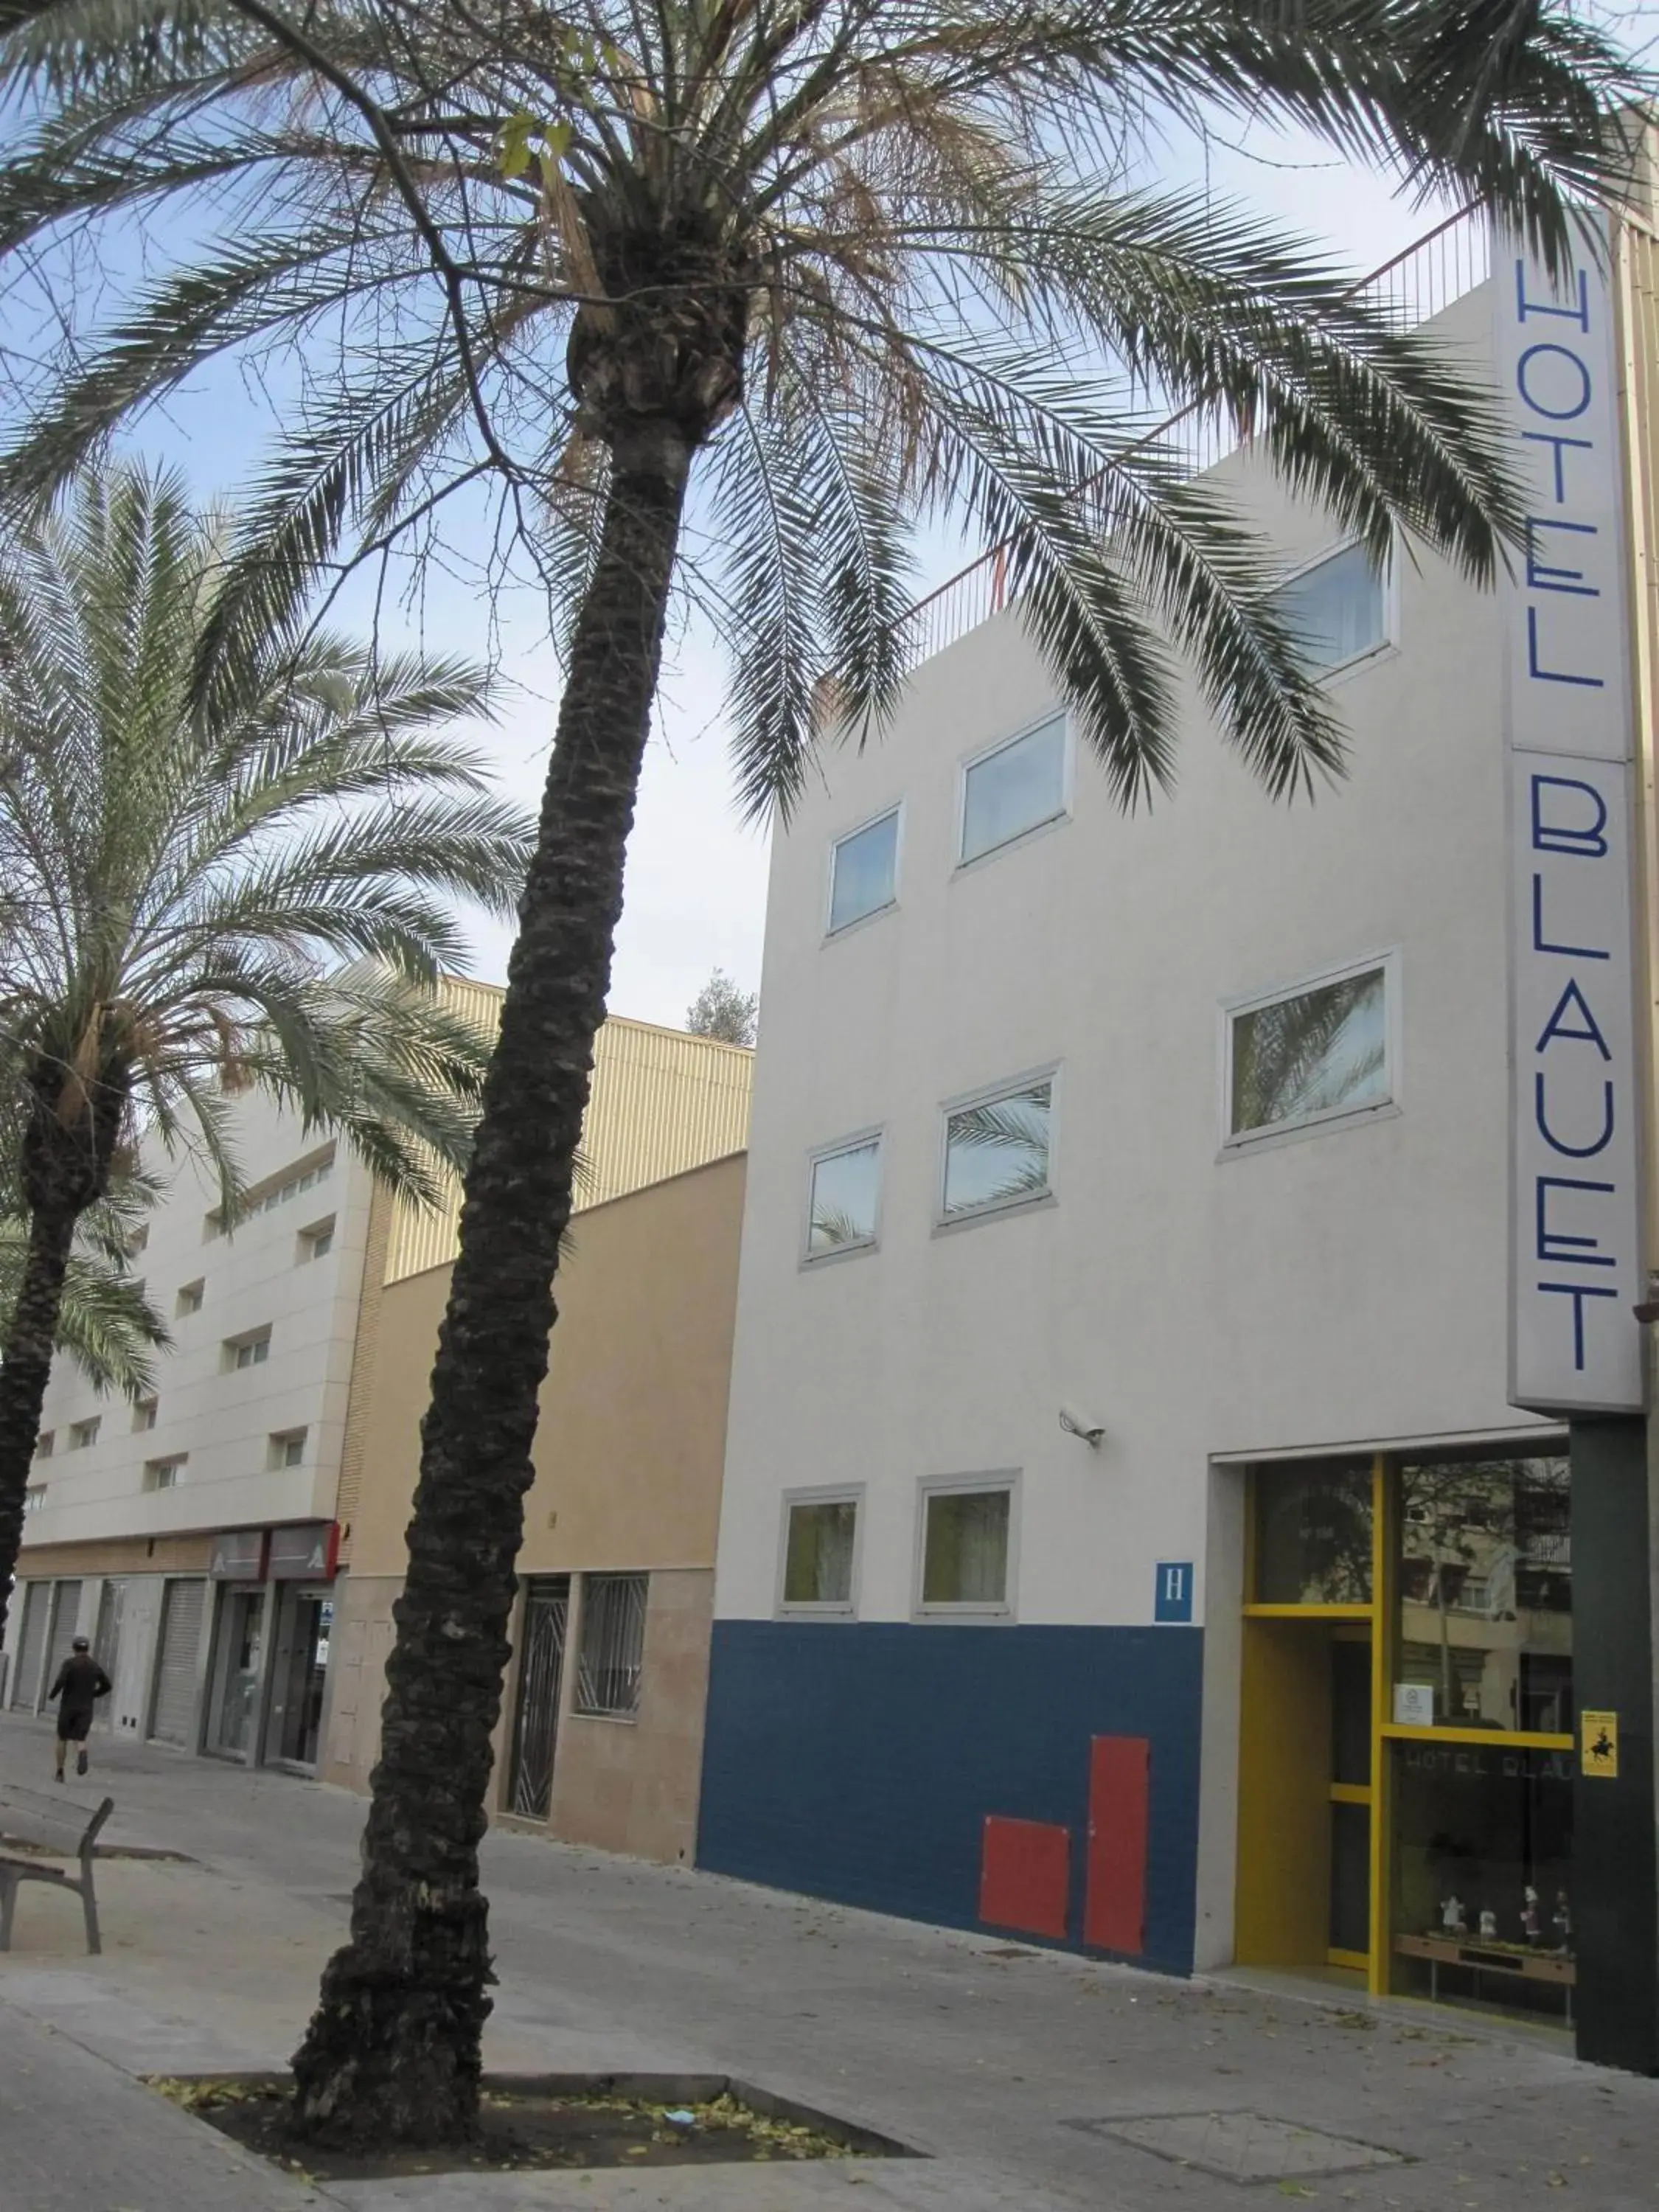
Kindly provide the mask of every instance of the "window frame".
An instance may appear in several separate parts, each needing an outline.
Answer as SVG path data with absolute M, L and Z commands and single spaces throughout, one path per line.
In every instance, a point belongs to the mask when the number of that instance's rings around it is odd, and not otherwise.
M 934 1234 L 953 1231 L 977 1222 L 1056 1205 L 1058 1197 L 1054 1172 L 1060 1109 L 1061 1063 L 1056 1060 L 1022 1074 L 941 1102 L 939 1110 L 938 1153 L 934 1186 Z M 946 1186 L 950 1153 L 950 1126 L 952 1116 L 971 1109 L 1009 1101 L 1045 1082 L 1049 1085 L 1048 1172 L 1044 1188 L 1040 1192 L 1022 1193 L 947 1212 Z
M 651 1573 L 650 1570 L 602 1570 L 580 1571 L 580 1607 L 575 1629 L 570 1710 L 573 1717 L 631 1725 L 638 1724 L 643 1708 L 644 1674 L 649 1616 Z M 635 1582 L 644 1585 L 640 1613 L 640 1649 L 635 1671 L 635 1703 L 629 1710 L 591 1706 L 582 1703 L 582 1683 L 592 1583 L 623 1583 Z
M 189 1456 L 186 1452 L 160 1455 L 143 1462 L 141 1475 L 141 1490 L 143 1494 L 161 1494 L 180 1486 L 181 1472 L 187 1464 Z M 158 1479 L 165 1472 L 170 1477 L 166 1482 Z
M 899 889 L 904 858 L 906 803 L 902 797 L 830 839 L 823 901 L 823 942 L 837 941 L 884 915 L 892 913 L 900 904 Z M 884 903 L 837 926 L 833 920 L 836 857 L 842 846 L 891 817 L 896 817 L 892 893 Z
M 1064 704 L 1056 704 L 1017 729 L 960 758 L 957 762 L 953 874 L 974 869 L 1071 819 L 1073 814 L 1076 749 L 1071 712 Z M 1058 721 L 1061 726 L 1061 787 L 1060 804 L 1052 812 L 969 857 L 964 853 L 969 784 L 972 771 Z
M 846 1620 L 857 1618 L 860 1592 L 866 1486 L 861 1483 L 793 1487 L 781 1492 L 778 1554 L 774 1610 L 776 1618 Z M 855 1509 L 848 1597 L 844 1601 L 809 1600 L 791 1601 L 786 1595 L 791 1520 L 795 1508 L 851 1503 Z
M 40 1431 L 37 1435 L 34 1447 L 31 1455 L 31 1462 L 38 1461 L 46 1462 L 54 1459 L 56 1449 L 56 1428 Z
M 333 1250 L 337 1233 L 337 1216 L 330 1215 L 305 1226 L 297 1232 L 298 1252 L 295 1265 L 309 1265 L 327 1256 Z
M 72 1422 L 68 1425 L 66 1451 L 76 1452 L 95 1447 L 100 1439 L 102 1415 L 99 1414 Z
M 1316 684 L 1327 685 L 1399 647 L 1398 595 L 1398 564 L 1393 543 L 1382 580 L 1382 635 L 1376 642 L 1339 661 L 1307 672 Z M 1318 552 L 1277 578 L 1263 596 L 1268 600 L 1343 555 L 1363 549 L 1361 538 L 1352 534 L 1324 546 Z
M 228 1374 L 249 1371 L 269 1362 L 273 1331 L 270 1323 L 223 1340 L 222 1371 Z M 245 1359 L 242 1355 L 245 1352 L 252 1355 Z
M 175 1318 L 188 1317 L 203 1310 L 205 1301 L 205 1278 L 202 1277 L 179 1285 L 175 1296 Z
M 1016 1595 L 1018 1586 L 1020 1504 L 1024 1470 L 1011 1467 L 963 1474 L 922 1477 L 917 1483 L 912 1586 L 912 1619 L 917 1621 L 966 1620 L 993 1624 L 1014 1621 L 1018 1617 Z M 923 1595 L 926 1580 L 926 1550 L 930 1500 L 939 1496 L 976 1495 L 1005 1491 L 1009 1498 L 1007 1547 L 1005 1565 L 1005 1594 L 1002 1601 L 927 1601 Z
M 1219 1002 L 1219 1103 L 1220 1156 L 1225 1158 L 1266 1146 L 1291 1142 L 1345 1124 L 1358 1124 L 1396 1116 L 1401 1109 L 1403 1092 L 1401 948 L 1397 945 L 1303 975 L 1288 985 L 1230 997 Z M 1367 1105 L 1342 1105 L 1234 1133 L 1231 1127 L 1234 1024 L 1239 1017 L 1375 971 L 1383 973 L 1385 1074 L 1388 1096 Z
M 27 1518 L 44 1510 L 48 1486 L 46 1481 L 26 1484 L 23 1494 L 22 1514 Z
M 159 1416 L 159 1395 L 133 1401 L 132 1434 L 146 1434 L 154 1431 L 158 1425 Z
M 270 1432 L 268 1436 L 267 1473 L 285 1473 L 306 1464 L 305 1449 L 309 1436 L 308 1426 L 301 1426 L 282 1431 Z M 290 1459 L 286 1455 L 291 1447 L 298 1444 L 298 1456 Z
M 880 1249 L 884 1183 L 884 1124 L 811 1148 L 806 1157 L 804 1210 L 799 1237 L 800 1267 L 815 1270 L 826 1264 L 861 1255 Z M 871 1236 L 815 1252 L 811 1246 L 816 1170 L 822 1161 L 867 1148 L 873 1145 L 877 1157 L 876 1203 Z

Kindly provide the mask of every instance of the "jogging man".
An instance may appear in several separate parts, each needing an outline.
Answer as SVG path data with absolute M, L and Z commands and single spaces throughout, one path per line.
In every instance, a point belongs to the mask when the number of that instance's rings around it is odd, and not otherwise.
M 112 1684 L 100 1664 L 90 1656 L 88 1639 L 82 1635 L 73 1638 L 71 1652 L 60 1667 L 48 1692 L 48 1698 L 60 1700 L 57 1717 L 56 1780 L 63 1783 L 68 1744 L 73 1741 L 77 1746 L 76 1773 L 84 1776 L 89 1768 L 87 1741 L 96 1699 L 110 1693 Z

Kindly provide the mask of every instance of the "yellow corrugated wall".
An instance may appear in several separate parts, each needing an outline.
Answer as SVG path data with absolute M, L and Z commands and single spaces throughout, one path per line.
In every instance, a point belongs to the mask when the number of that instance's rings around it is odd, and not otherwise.
M 581 1140 L 586 1174 L 579 1182 L 575 1202 L 580 1211 L 746 1146 L 753 1058 L 751 1050 L 618 1017 L 607 1018 L 596 1039 L 592 1089 Z M 430 1212 L 398 1200 L 388 1239 L 385 1280 L 390 1284 L 454 1258 L 460 1194 L 457 1185 L 446 1206 Z M 458 1011 L 492 1030 L 499 1016 L 501 993 L 492 987 L 447 978 L 444 988 Z

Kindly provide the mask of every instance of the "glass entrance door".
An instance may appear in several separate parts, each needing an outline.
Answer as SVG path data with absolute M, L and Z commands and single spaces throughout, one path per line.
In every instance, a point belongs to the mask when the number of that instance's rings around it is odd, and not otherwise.
M 1366 1972 L 1370 1946 L 1372 1778 L 1372 1641 L 1368 1627 L 1340 1624 L 1329 1630 L 1328 1655 L 1331 1731 L 1331 1780 L 1329 1787 L 1329 1913 L 1328 1959 L 1330 1965 Z
M 226 1585 L 222 1590 L 206 1743 L 209 1751 L 248 1760 L 253 1753 L 264 1627 L 265 1593 L 262 1588 Z
M 286 1764 L 313 1771 L 318 1761 L 331 1639 L 334 1601 L 327 1588 L 283 1587 L 280 1601 L 271 1711 L 272 1748 L 268 1755 Z

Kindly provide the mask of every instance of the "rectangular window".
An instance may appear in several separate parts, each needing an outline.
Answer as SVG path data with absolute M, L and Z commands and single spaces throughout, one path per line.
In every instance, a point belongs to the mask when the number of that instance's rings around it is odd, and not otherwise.
M 1315 676 L 1333 672 L 1389 643 L 1387 577 L 1374 569 L 1364 547 L 1353 544 L 1326 556 L 1287 580 L 1269 595 L 1269 603 L 1297 639 L 1304 666 Z
M 68 1447 L 71 1450 L 78 1450 L 90 1447 L 97 1442 L 101 1425 L 101 1416 L 94 1416 L 72 1424 L 70 1428 Z
M 935 1486 L 924 1491 L 921 1606 L 922 1612 L 1001 1612 L 1009 1604 L 1012 1484 L 994 1486 Z
M 893 904 L 896 899 L 899 811 L 896 808 L 838 841 L 832 848 L 829 931 L 831 934 Z
M 159 1411 L 159 1401 L 153 1397 L 136 1402 L 134 1407 L 132 1424 L 133 1433 L 142 1433 L 153 1430 L 156 1425 Z
M 640 1702 L 648 1578 L 647 1575 L 587 1575 L 582 1578 L 580 1641 L 574 1702 L 575 1711 L 585 1715 L 632 1718 L 637 1714 Z
M 273 1434 L 269 1440 L 268 1465 L 270 1471 L 279 1471 L 303 1465 L 307 1431 L 303 1429 Z
M 143 1470 L 143 1490 L 151 1492 L 169 1490 L 178 1486 L 186 1461 L 184 1455 L 147 1462 Z
M 265 1363 L 269 1356 L 271 1334 L 267 1330 L 243 1338 L 226 1340 L 223 1348 L 223 1363 L 227 1370 L 245 1370 Z
M 1373 1582 L 1373 1495 L 1371 1464 L 1358 1461 L 1312 1461 L 1255 1467 L 1252 1480 L 1254 1601 L 1263 1604 L 1315 1606 L 1370 1603 Z
M 801 1497 L 786 1500 L 786 1528 L 782 1603 L 786 1610 L 823 1610 L 843 1613 L 852 1610 L 858 1504 L 856 1495 L 837 1497 Z
M 807 1251 L 808 1259 L 873 1244 L 876 1239 L 880 1167 L 880 1139 L 872 1139 L 816 1156 L 811 1165 Z
M 965 863 L 1004 845 L 1066 812 L 1066 720 L 1063 714 L 969 763 L 963 773 L 960 860 Z
M 1376 962 L 1303 988 L 1231 1008 L 1227 1015 L 1227 1142 L 1232 1143 L 1340 1117 L 1370 1112 L 1392 1103 L 1395 1089 L 1389 961 Z
M 23 1511 L 26 1516 L 37 1512 L 41 1509 L 46 1492 L 47 1486 L 43 1483 L 28 1485 L 25 1487 Z
M 336 1221 L 331 1218 L 300 1232 L 298 1260 L 303 1263 L 320 1259 L 332 1250 Z
M 37 1440 L 34 1455 L 37 1459 L 46 1460 L 52 1457 L 55 1445 L 55 1431 L 47 1431 L 40 1433 Z
M 946 1113 L 941 1215 L 945 1220 L 1024 1203 L 1049 1194 L 1050 1133 L 1054 1079 L 1048 1077 L 954 1108 Z
M 204 1279 L 198 1279 L 193 1282 L 182 1286 L 177 1295 L 176 1310 L 179 1316 L 190 1316 L 201 1310 L 204 1296 Z

